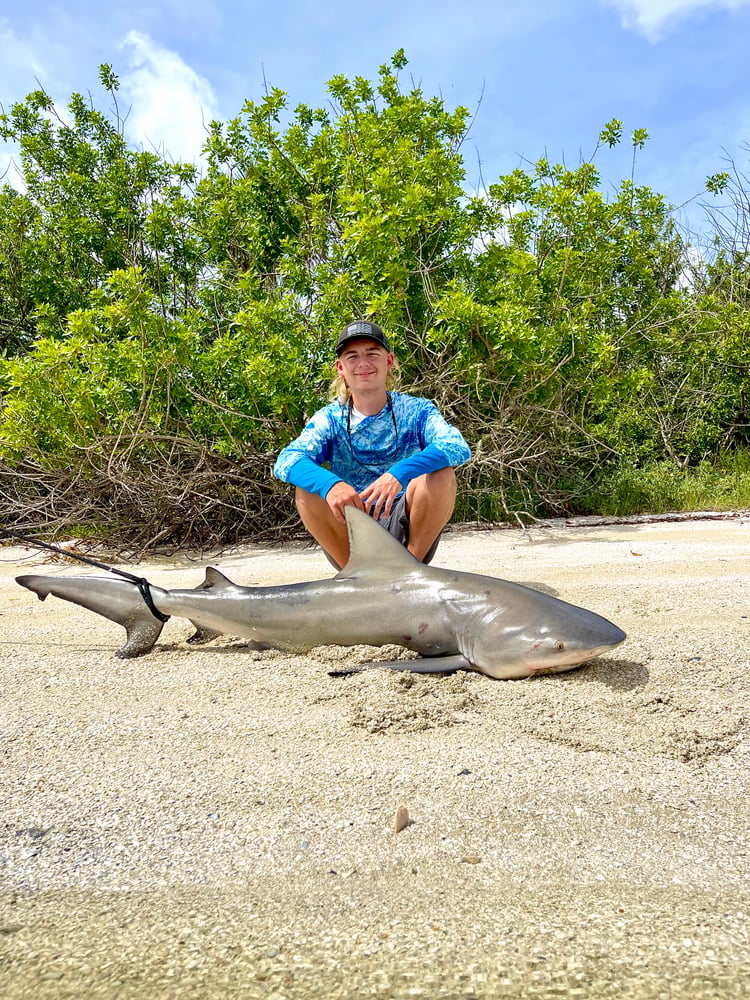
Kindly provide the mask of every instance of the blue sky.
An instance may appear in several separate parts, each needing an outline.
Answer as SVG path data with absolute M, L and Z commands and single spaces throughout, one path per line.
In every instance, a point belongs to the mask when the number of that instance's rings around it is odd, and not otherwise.
M 95 105 L 107 107 L 96 77 L 99 63 L 110 62 L 120 77 L 122 103 L 129 108 L 128 137 L 134 145 L 156 146 L 178 159 L 198 156 L 205 120 L 234 117 L 245 99 L 260 98 L 266 84 L 288 91 L 292 103 L 324 104 L 326 81 L 338 73 L 375 79 L 378 67 L 403 47 L 409 60 L 403 83 L 417 82 L 427 95 L 440 94 L 448 106 L 466 105 L 477 114 L 464 150 L 468 187 L 491 181 L 522 163 L 544 156 L 573 165 L 592 154 L 601 127 L 612 118 L 622 119 L 626 133 L 645 127 L 651 138 L 636 160 L 636 181 L 652 186 L 677 206 L 702 193 L 705 177 L 734 161 L 740 170 L 748 169 L 750 130 L 750 0 L 477 0 L 465 6 L 455 0 L 382 0 L 377 4 L 296 0 L 232 2 L 225 0 L 169 0 L 163 2 L 66 0 L 65 6 L 38 0 L 0 13 L 0 103 L 5 109 L 40 84 L 63 106 L 72 91 L 91 92 Z M 630 149 L 600 150 L 596 159 L 606 189 L 630 173 Z M 695 200 L 682 220 L 698 224 L 700 213 Z M 0 172 L 14 151 L 0 146 Z

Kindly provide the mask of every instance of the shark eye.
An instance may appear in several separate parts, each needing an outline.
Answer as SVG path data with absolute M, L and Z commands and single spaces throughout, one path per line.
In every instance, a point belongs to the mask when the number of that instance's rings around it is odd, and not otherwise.
M 555 644 L 555 649 L 558 651 L 563 651 L 565 648 L 565 644 L 561 641 L 557 641 Z

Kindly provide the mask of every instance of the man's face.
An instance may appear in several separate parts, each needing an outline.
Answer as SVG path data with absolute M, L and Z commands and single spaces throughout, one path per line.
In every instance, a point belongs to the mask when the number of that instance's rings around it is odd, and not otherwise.
M 384 389 L 388 372 L 393 368 L 394 356 L 375 341 L 363 338 L 348 342 L 336 362 L 336 369 L 341 374 L 352 391 L 371 389 Z

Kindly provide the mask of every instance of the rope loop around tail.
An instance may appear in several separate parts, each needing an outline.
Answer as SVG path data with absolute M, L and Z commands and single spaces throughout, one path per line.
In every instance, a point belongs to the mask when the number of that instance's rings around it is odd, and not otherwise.
M 73 552 L 4 527 L 0 527 L 0 534 L 20 540 L 32 545 L 81 562 L 120 576 L 128 580 L 136 585 L 150 613 L 158 620 L 165 622 L 171 617 L 159 611 L 154 602 L 151 592 L 151 585 L 147 579 Z
M 159 611 L 154 602 L 151 592 L 149 581 L 145 578 L 133 578 L 145 603 L 152 615 L 160 621 L 165 622 L 169 620 L 170 616 Z

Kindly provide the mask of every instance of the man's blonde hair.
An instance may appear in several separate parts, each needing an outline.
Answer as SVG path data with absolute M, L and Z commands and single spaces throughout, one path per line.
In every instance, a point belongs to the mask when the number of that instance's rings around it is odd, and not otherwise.
M 329 399 L 332 401 L 337 401 L 343 405 L 347 403 L 351 396 L 351 389 L 347 384 L 342 374 L 335 370 L 334 378 L 329 385 Z M 397 390 L 400 384 L 400 372 L 398 360 L 394 357 L 393 365 L 386 375 L 386 391 L 392 391 Z

